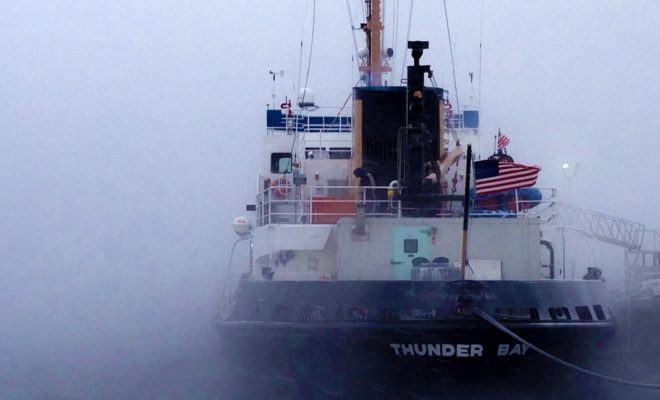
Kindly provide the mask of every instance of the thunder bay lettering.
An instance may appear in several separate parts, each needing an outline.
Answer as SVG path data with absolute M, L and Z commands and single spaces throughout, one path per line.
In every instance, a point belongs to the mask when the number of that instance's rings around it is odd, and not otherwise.
M 415 343 L 409 344 L 390 343 L 390 346 L 393 350 L 396 356 L 425 356 L 471 358 L 472 357 L 483 357 L 484 353 L 484 346 L 480 344 L 419 344 Z M 528 345 L 518 344 L 498 344 L 495 354 L 498 356 L 504 356 L 525 355 L 528 349 Z

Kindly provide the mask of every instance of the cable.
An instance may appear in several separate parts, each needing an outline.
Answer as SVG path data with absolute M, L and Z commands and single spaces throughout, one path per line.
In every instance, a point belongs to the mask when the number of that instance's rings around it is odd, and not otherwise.
M 353 94 L 353 91 L 351 90 L 345 101 L 339 110 L 337 114 L 333 120 L 331 124 L 333 124 L 341 117 L 341 113 L 345 107 L 348 102 L 351 98 Z M 358 83 L 357 81 L 355 85 L 356 87 L 361 81 L 361 79 L 358 79 Z
M 306 72 L 305 89 L 307 88 L 311 66 L 311 62 L 313 51 L 314 38 L 315 32 L 316 6 L 316 0 L 314 0 L 313 3 L 312 27 L 310 43 L 310 47 L 307 68 Z M 307 90 L 303 91 L 303 96 L 300 103 L 304 103 L 305 97 Z
M 413 9 L 414 0 L 410 0 L 410 6 L 409 13 L 408 26 L 406 40 L 406 45 L 407 47 L 407 43 L 410 39 L 410 34 L 412 21 Z M 406 69 L 405 67 L 406 57 L 403 57 L 402 60 L 401 81 L 402 82 L 403 80 L 404 72 Z M 407 115 L 406 117 L 406 124 L 407 122 Z
M 392 67 L 391 75 L 391 79 L 393 79 L 395 75 L 394 72 L 394 68 L 396 64 L 396 60 L 398 52 L 398 30 L 399 8 L 399 0 L 393 0 L 393 19 L 392 23 L 393 33 L 393 55 L 391 63 Z
M 446 2 L 446 0 L 443 0 L 445 17 L 446 21 L 447 31 L 448 36 L 450 53 L 451 57 L 453 79 L 455 91 L 456 105 L 456 109 L 460 114 L 460 108 L 458 96 L 456 76 L 455 69 L 455 61 L 454 57 L 451 37 L 450 32 Z
M 595 377 L 608 381 L 626 385 L 650 389 L 660 390 L 660 384 L 637 382 L 605 375 L 582 368 L 572 364 L 546 352 L 521 338 L 489 315 L 478 308 L 473 308 L 472 312 L 489 324 L 522 344 L 527 346 L 541 355 L 566 367 L 573 370 Z
M 435 79 L 435 76 L 432 75 L 430 79 L 431 83 L 433 87 L 433 88 L 438 89 L 438 87 L 437 83 Z
M 359 52 L 356 36 L 355 31 L 355 27 L 353 23 L 353 18 L 349 0 L 346 0 L 346 4 L 349 18 L 349 21 L 351 29 L 353 41 L 356 58 L 356 62 L 359 64 L 360 61 Z M 358 74 L 359 76 L 359 71 Z
M 300 89 L 301 77 L 302 71 L 302 67 L 303 45 L 303 40 L 305 32 L 305 25 L 308 8 L 309 0 L 305 2 L 305 8 L 302 23 L 301 37 L 300 44 L 299 62 L 298 75 L 298 79 L 297 88 L 295 89 Z
M 381 14 L 380 19 L 382 22 L 381 26 L 382 26 L 387 23 L 386 22 L 386 6 L 387 2 L 384 0 L 381 3 Z M 381 51 L 381 55 L 384 47 L 385 40 L 387 35 L 387 30 L 382 29 L 381 49 L 378 50 Z
M 302 70 L 303 45 L 303 40 L 305 32 L 305 25 L 308 8 L 309 0 L 305 4 L 305 8 L 302 23 L 301 38 L 300 43 L 299 62 L 298 75 L 298 79 L 297 88 L 294 89 L 294 92 L 300 89 L 300 85 Z M 290 152 L 293 158 L 293 151 L 295 144 L 297 136 L 297 130 L 298 126 L 297 121 L 298 120 L 297 115 L 294 115 L 294 120 L 295 126 L 293 132 L 293 138 Z M 311 47 L 310 52 L 311 54 Z
M 310 42 L 310 47 L 307 67 L 306 74 L 305 84 L 302 97 L 299 103 L 304 103 L 305 97 L 307 93 L 307 88 L 310 71 L 314 40 L 315 27 L 316 11 L 316 0 L 313 1 L 312 20 L 312 28 Z M 296 143 L 297 135 L 297 117 L 294 122 L 296 122 L 296 127 L 294 130 L 294 135 L 290 152 L 293 159 L 293 151 Z M 302 39 L 301 41 L 301 49 L 302 47 Z
M 479 72 L 478 95 L 478 99 L 477 108 L 480 112 L 481 108 L 480 106 L 481 104 L 481 95 L 482 73 L 482 41 L 483 23 L 484 5 L 484 1 L 482 0 L 481 5 L 480 27 L 479 38 Z

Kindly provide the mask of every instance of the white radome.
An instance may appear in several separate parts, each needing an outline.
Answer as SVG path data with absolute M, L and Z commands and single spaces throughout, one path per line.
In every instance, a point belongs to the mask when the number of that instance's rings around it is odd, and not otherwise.
M 250 221 L 247 217 L 243 216 L 238 216 L 232 221 L 232 226 L 236 234 L 240 236 L 244 236 L 250 233 L 252 229 L 252 225 Z
M 304 87 L 299 90 L 298 97 L 298 105 L 301 107 L 305 107 L 314 106 L 315 104 L 314 93 L 312 89 L 305 87 Z

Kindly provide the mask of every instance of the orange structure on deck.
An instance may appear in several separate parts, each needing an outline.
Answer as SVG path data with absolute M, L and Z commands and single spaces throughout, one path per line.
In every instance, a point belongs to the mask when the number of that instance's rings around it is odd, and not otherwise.
M 311 206 L 312 218 L 312 224 L 335 224 L 342 217 L 355 216 L 356 203 L 354 198 L 350 197 L 334 196 L 316 196 L 312 198 Z

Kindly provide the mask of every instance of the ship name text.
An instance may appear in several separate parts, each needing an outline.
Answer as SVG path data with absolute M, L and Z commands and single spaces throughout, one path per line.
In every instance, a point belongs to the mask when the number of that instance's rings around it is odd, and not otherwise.
M 483 357 L 485 353 L 488 355 L 492 354 L 500 357 L 507 356 L 524 356 L 530 347 L 523 344 L 509 344 L 503 343 L 493 347 L 491 352 L 487 351 L 482 344 L 426 344 L 410 343 L 406 344 L 394 343 L 389 343 L 396 356 L 425 356 L 466 358 L 475 357 Z

